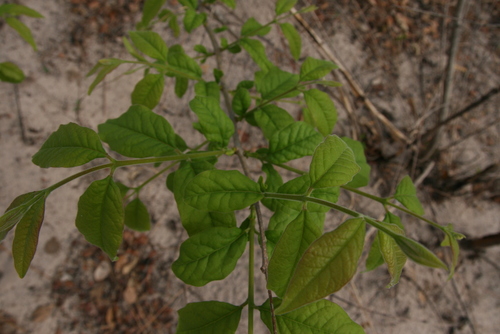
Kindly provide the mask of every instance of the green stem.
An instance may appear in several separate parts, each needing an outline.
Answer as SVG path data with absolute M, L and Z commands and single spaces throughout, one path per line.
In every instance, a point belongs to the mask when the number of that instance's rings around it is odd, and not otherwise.
M 250 220 L 249 233 L 249 253 L 248 286 L 248 333 L 251 334 L 253 333 L 254 322 L 253 321 L 255 304 L 254 297 L 254 266 L 255 262 L 254 258 L 255 254 L 254 238 L 255 234 L 255 218 L 256 214 L 255 209 L 252 205 Z
M 80 172 L 60 181 L 51 186 L 46 189 L 47 191 L 51 192 L 56 189 L 80 177 L 100 170 L 113 167 L 113 163 L 109 163 L 107 164 L 98 166 L 90 168 L 86 170 Z
M 200 77 L 194 76 L 171 67 L 166 64 L 152 63 L 145 61 L 139 61 L 121 60 L 120 58 L 120 62 L 123 63 L 137 64 L 144 65 L 155 68 L 159 70 L 165 71 L 165 70 L 186 78 L 197 81 L 203 80 Z

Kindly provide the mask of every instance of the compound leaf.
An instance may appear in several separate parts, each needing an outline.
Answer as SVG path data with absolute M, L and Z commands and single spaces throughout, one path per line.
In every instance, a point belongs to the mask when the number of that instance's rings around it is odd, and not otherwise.
M 320 144 L 315 151 L 313 157 L 310 167 L 310 173 L 312 185 L 313 188 L 325 188 L 339 186 L 351 181 L 354 175 L 358 172 L 360 168 L 355 162 L 354 155 L 352 151 L 342 139 L 335 135 L 326 137 L 323 143 Z
M 316 147 L 321 141 L 323 137 L 308 124 L 299 121 L 292 123 L 274 134 L 269 140 L 269 145 L 268 160 L 272 163 L 282 163 L 309 155 L 313 154 Z
M 200 210 L 226 212 L 243 209 L 263 198 L 259 184 L 250 179 L 237 171 L 210 170 L 201 173 L 194 177 L 191 182 L 187 185 L 184 194 L 184 200 L 190 205 Z
M 262 71 L 268 71 L 274 66 L 269 60 L 266 54 L 264 45 L 259 41 L 254 39 L 246 38 L 242 38 L 240 41 L 240 45 L 245 49 L 256 64 L 260 67 Z
M 204 13 L 197 13 L 194 9 L 188 8 L 185 13 L 184 19 L 183 21 L 185 29 L 188 33 L 190 33 L 195 29 L 202 25 L 205 22 L 206 18 L 206 14 Z
M 5 18 L 6 23 L 16 31 L 25 41 L 31 45 L 34 51 L 37 51 L 37 47 L 32 35 L 31 30 L 23 23 L 17 19 L 13 17 L 9 17 Z
M 73 167 L 82 165 L 91 161 L 97 158 L 104 158 L 107 156 L 105 151 L 102 146 L 99 136 L 92 130 L 88 128 L 80 126 L 74 123 L 70 123 L 65 125 L 60 125 L 57 131 L 53 132 L 45 142 L 37 153 L 32 158 L 33 163 L 43 168 L 54 167 Z
M 266 105 L 253 112 L 253 117 L 255 122 L 262 131 L 264 135 L 268 140 L 275 134 L 279 131 L 285 128 L 295 122 L 292 116 L 285 110 L 275 105 Z
M 200 81 L 195 84 L 195 92 L 196 96 L 205 97 L 209 97 L 213 98 L 219 102 L 220 104 L 220 89 L 219 85 L 215 82 L 211 81 L 211 82 Z
M 18 83 L 22 82 L 25 78 L 25 76 L 23 72 L 18 66 L 11 62 L 4 62 L 0 63 L 0 81 L 2 81 L 12 83 Z
M 306 334 L 333 333 L 338 334 L 363 334 L 365 333 L 362 327 L 354 322 L 340 306 L 327 300 L 322 299 L 305 306 L 297 310 L 284 314 L 276 316 L 277 327 L 280 334 L 295 334 L 297 333 Z M 262 306 L 258 307 L 261 319 L 272 333 L 272 322 L 269 301 L 266 301 Z M 273 303 L 276 307 L 280 302 L 280 298 L 273 298 Z
M 183 49 L 180 45 L 175 45 L 170 48 L 168 53 L 167 62 L 173 72 L 174 71 L 176 76 L 183 76 L 189 79 L 193 79 L 200 80 L 202 75 L 202 71 L 200 67 L 197 62 L 186 54 Z
M 247 111 L 251 104 L 252 100 L 249 92 L 248 89 L 242 87 L 238 87 L 236 91 L 233 98 L 232 103 L 232 108 L 234 112 L 238 115 L 242 115 Z
M 221 108 L 218 102 L 215 98 L 209 97 L 196 96 L 193 100 L 190 101 L 189 105 L 192 111 L 197 115 L 200 122 L 197 125 L 200 131 L 204 134 L 208 141 L 215 143 L 223 147 L 227 146 L 231 137 L 234 133 L 234 126 L 232 122 L 225 112 Z
M 20 220 L 16 228 L 15 234 L 12 247 L 12 252 L 14 260 L 14 265 L 20 278 L 22 278 L 26 275 L 37 248 L 39 232 L 43 222 L 45 209 L 45 195 L 37 201 L 28 209 Z
M 308 211 L 302 211 L 296 219 L 289 223 L 275 247 L 274 251 L 269 263 L 268 272 L 268 281 L 267 288 L 274 291 L 277 296 L 281 297 L 285 294 L 286 289 L 298 262 L 309 245 L 322 234 L 323 225 L 316 222 Z
M 330 61 L 320 60 L 311 57 L 307 57 L 301 67 L 300 72 L 300 81 L 310 81 L 319 79 L 323 77 L 333 70 L 339 67 Z
M 149 231 L 151 226 L 150 225 L 150 216 L 146 207 L 140 199 L 136 198 L 126 205 L 124 213 L 124 224 L 129 228 L 138 231 L 142 232 Z
M 397 244 L 404 253 L 413 261 L 419 264 L 430 267 L 437 268 L 441 268 L 447 270 L 448 268 L 434 253 L 421 244 L 414 240 L 401 235 L 392 235 Z
M 156 114 L 146 107 L 141 105 L 133 105 L 126 112 L 116 119 L 110 119 L 98 126 L 99 134 L 102 140 L 108 144 L 115 151 L 125 156 L 137 158 L 160 156 L 165 156 L 173 152 L 177 145 L 176 135 L 172 127 L 164 117 Z
M 112 259 L 116 258 L 117 252 L 122 240 L 122 236 L 124 224 L 124 212 L 120 190 L 113 180 L 111 175 L 102 180 L 94 181 L 88 188 L 80 198 L 78 204 L 78 211 L 76 221 L 76 226 L 88 242 L 102 249 Z
M 276 4 L 275 11 L 275 12 L 277 16 L 287 12 L 294 7 L 297 2 L 297 0 L 278 0 Z
M 352 181 L 345 185 L 356 188 L 367 186 L 369 184 L 371 167 L 367 162 L 365 157 L 363 145 L 360 142 L 347 137 L 343 137 L 341 138 L 349 147 L 353 151 L 356 163 L 360 168 L 359 172 L 354 176 Z
M 416 189 L 410 177 L 407 174 L 400 182 L 397 187 L 394 197 L 397 200 L 406 207 L 406 208 L 419 215 L 424 215 L 424 210 L 416 194 Z
M 106 76 L 119 66 L 121 64 L 118 62 L 114 63 L 111 63 L 106 65 L 102 65 L 101 63 L 96 64 L 96 65 L 86 76 L 90 76 L 100 69 L 99 73 L 96 76 L 94 80 L 89 87 L 87 94 L 90 95 L 94 89 L 100 82 L 104 80 Z
M 257 35 L 259 36 L 263 36 L 267 34 L 271 31 L 271 26 L 263 27 L 255 18 L 251 17 L 244 23 L 241 29 L 241 36 L 244 37 L 248 37 Z
M 451 278 L 454 274 L 455 268 L 458 263 L 459 251 L 459 247 L 458 240 L 464 239 L 464 236 L 453 231 L 453 226 L 450 224 L 448 224 L 444 231 L 445 233 L 445 238 L 440 245 L 443 247 L 449 246 L 451 250 L 452 254 L 452 262 L 449 269 L 450 273 L 449 278 Z
M 132 104 L 140 104 L 152 109 L 158 104 L 163 93 L 164 87 L 164 76 L 161 74 L 148 74 L 137 83 L 131 95 L 131 100 Z
M 288 23 L 281 23 L 280 27 L 286 39 L 287 39 L 292 56 L 296 61 L 300 58 L 301 50 L 302 43 L 300 35 L 292 24 Z
M 375 269 L 384 263 L 384 259 L 380 250 L 379 236 L 378 233 L 377 233 L 371 245 L 371 247 L 365 264 L 366 270 L 367 272 Z
M 130 31 L 129 35 L 132 41 L 137 48 L 139 50 L 143 53 L 152 58 L 165 61 L 167 60 L 168 48 L 164 41 L 158 33 L 150 31 Z
M 238 260 L 244 252 L 248 238 L 246 232 L 238 228 L 214 227 L 195 234 L 181 244 L 179 258 L 172 265 L 172 269 L 177 277 L 187 284 L 195 286 L 202 286 L 210 282 L 217 280 L 221 280 L 228 276 L 234 269 Z
M 395 240 L 391 236 L 381 231 L 377 232 L 379 244 L 379 248 L 382 255 L 385 263 L 387 264 L 389 273 L 391 277 L 391 282 L 385 287 L 390 288 L 397 284 L 399 281 L 402 271 L 407 259 L 407 257 L 397 244 Z M 404 235 L 404 231 L 398 226 L 393 224 L 386 224 L 387 228 L 390 228 L 393 232 L 397 234 Z M 388 222 L 391 218 L 387 215 L 384 221 Z
M 47 197 L 48 195 L 47 191 L 36 191 L 17 196 L 13 201 L 2 216 L 0 216 L 0 233 L 5 233 L 11 230 L 35 204 Z
M 324 136 L 330 135 L 337 121 L 337 112 L 335 106 L 333 102 L 327 94 L 317 89 L 311 89 L 304 92 L 304 97 L 308 108 L 307 109 L 312 119 L 314 125 L 319 131 Z
M 217 301 L 203 301 L 205 302 L 190 303 L 178 311 L 179 317 L 176 333 L 181 334 L 203 333 L 206 334 L 232 334 L 236 332 L 240 319 L 243 307 Z
M 299 81 L 299 76 L 282 70 L 277 67 L 273 66 L 269 71 L 265 73 L 261 76 L 256 76 L 255 84 L 257 90 L 261 95 L 263 99 L 268 100 L 286 97 L 289 93 L 293 92 Z
M 333 231 L 325 234 L 311 244 L 300 260 L 288 286 L 281 305 L 276 310 L 276 315 L 281 315 L 318 300 L 340 289 L 352 278 L 356 271 L 358 261 L 363 249 L 365 230 L 365 222 L 363 218 L 355 218 L 346 221 Z
M 182 98 L 186 92 L 188 88 L 189 83 L 189 79 L 188 79 L 184 77 L 176 77 L 175 80 L 175 86 L 174 90 L 177 97 Z

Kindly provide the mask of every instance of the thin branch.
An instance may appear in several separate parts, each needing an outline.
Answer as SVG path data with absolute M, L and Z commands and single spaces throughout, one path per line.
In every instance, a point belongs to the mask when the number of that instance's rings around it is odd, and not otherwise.
M 21 138 L 24 144 L 28 145 L 32 145 L 33 143 L 32 141 L 28 139 L 25 132 L 26 132 L 22 113 L 20 104 L 20 100 L 18 87 L 17 83 L 13 85 L 14 91 L 15 101 L 18 117 L 18 121 L 20 128 L 21 134 Z

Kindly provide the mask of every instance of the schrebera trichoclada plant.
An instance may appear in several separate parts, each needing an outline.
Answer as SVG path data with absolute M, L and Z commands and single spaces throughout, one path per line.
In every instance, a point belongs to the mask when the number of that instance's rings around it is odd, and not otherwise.
M 458 259 L 458 240 L 462 237 L 449 226 L 441 226 L 425 218 L 412 181 L 408 176 L 400 181 L 393 197 L 381 198 L 358 189 L 369 184 L 370 169 L 360 142 L 332 134 L 337 118 L 335 106 L 328 95 L 315 86 L 339 86 L 339 83 L 322 79 L 337 66 L 331 62 L 307 57 L 296 74 L 284 71 L 270 61 L 258 36 L 264 36 L 276 25 L 288 42 L 292 57 L 297 60 L 301 53 L 301 39 L 293 25 L 285 21 L 297 0 L 277 0 L 273 20 L 263 25 L 253 18 L 247 20 L 231 42 L 217 34 L 230 28 L 214 24 L 210 19 L 210 7 L 216 1 L 178 0 L 183 6 L 175 11 L 162 8 L 166 0 L 147 0 L 144 5 L 142 20 L 123 42 L 132 59 L 103 59 L 88 73 L 96 77 L 89 89 L 89 93 L 111 72 L 123 64 L 134 64 L 145 73 L 131 94 L 132 106 L 118 118 L 108 120 L 98 126 L 97 131 L 71 123 L 59 127 L 33 157 L 33 163 L 43 168 L 80 166 L 101 157 L 108 162 L 83 170 L 45 189 L 17 196 L 0 219 L 1 239 L 14 227 L 13 252 L 15 267 L 20 277 L 24 277 L 36 250 L 38 234 L 43 222 L 45 201 L 52 191 L 78 178 L 99 170 L 109 170 L 109 176 L 91 183 L 78 202 L 76 226 L 89 242 L 101 248 L 112 260 L 117 258 L 124 227 L 146 232 L 150 227 L 148 210 L 139 197 L 141 189 L 154 179 L 167 174 L 166 187 L 173 192 L 182 223 L 190 237 L 181 244 L 179 258 L 171 265 L 175 275 L 187 284 L 199 287 L 228 276 L 248 246 L 249 261 L 248 298 L 242 305 L 234 305 L 220 301 L 192 302 L 179 310 L 178 332 L 235 333 L 244 307 L 248 312 L 248 332 L 253 332 L 253 315 L 256 310 L 271 332 L 276 333 L 337 333 L 363 333 L 363 328 L 351 320 L 341 307 L 323 298 L 342 288 L 355 274 L 364 246 L 366 224 L 378 229 L 367 260 L 368 270 L 386 262 L 391 279 L 387 286 L 395 285 L 408 258 L 422 265 L 448 270 L 452 275 Z M 164 90 L 165 80 L 175 80 L 175 94 L 180 97 L 186 93 L 190 81 L 194 82 L 195 97 L 189 102 L 189 108 L 199 119 L 193 126 L 206 140 L 191 148 L 175 132 L 166 118 L 151 111 L 159 102 Z M 450 246 L 452 259 L 448 265 L 420 243 L 406 236 L 400 218 L 390 212 L 390 207 L 418 218 L 444 232 L 443 246 Z M 153 24 L 167 23 L 175 34 L 179 34 L 178 16 L 183 16 L 183 27 L 188 32 L 204 28 L 210 38 L 211 46 L 195 45 L 196 58 L 189 56 L 181 45 L 167 45 L 158 33 L 151 31 Z M 221 59 L 228 53 L 237 53 L 245 50 L 260 68 L 253 77 L 242 80 L 234 87 L 227 87 Z M 340 191 L 346 191 L 378 201 L 386 211 L 385 219 L 381 221 L 337 204 Z M 159 172 L 138 187 L 130 188 L 115 181 L 114 176 L 122 166 L 154 164 Z M 236 130 L 240 122 L 246 122 L 260 129 L 268 143 L 267 147 L 252 151 L 242 150 Z M 254 299 L 254 255 L 256 246 L 262 249 L 262 267 L 267 283 L 268 299 L 263 305 L 256 305 Z M 352 217 L 333 230 L 324 232 L 325 213 L 334 210 Z M 292 99 L 303 104 L 304 121 L 297 121 L 276 103 Z M 224 155 L 237 156 L 243 171 L 217 169 L 217 159 Z M 248 159 L 260 160 L 263 176 L 257 182 L 248 176 L 246 165 Z M 289 167 L 286 162 L 312 155 L 308 171 Z M 203 75 L 200 64 L 210 57 L 215 57 L 217 65 L 212 75 Z M 283 169 L 297 173 L 297 177 L 285 183 L 279 172 Z M 274 212 L 268 223 L 263 221 L 260 204 Z M 243 210 L 249 214 L 241 223 L 235 219 L 236 210 Z M 128 158 L 117 159 L 108 154 L 108 149 Z M 235 0 L 220 0 L 234 10 Z M 308 6 L 298 11 L 303 14 L 316 8 Z

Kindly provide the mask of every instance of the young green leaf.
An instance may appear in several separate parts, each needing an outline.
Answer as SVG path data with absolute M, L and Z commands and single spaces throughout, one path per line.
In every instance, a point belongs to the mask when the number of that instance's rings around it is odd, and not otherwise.
M 240 41 L 240 45 L 245 49 L 256 64 L 260 67 L 262 71 L 268 71 L 274 66 L 269 60 L 266 54 L 264 45 L 258 40 L 247 38 L 242 38 Z
M 233 97 L 232 104 L 232 108 L 235 113 L 240 116 L 245 114 L 245 113 L 249 108 L 252 102 L 250 94 L 248 90 L 242 87 L 238 87 Z
M 146 26 L 148 26 L 151 20 L 154 19 L 166 1 L 167 0 L 147 0 L 144 2 L 142 18 L 141 22 Z
M 120 65 L 120 63 L 114 63 L 107 65 L 103 65 L 99 63 L 86 75 L 90 76 L 95 73 L 95 71 L 100 69 L 99 73 L 96 76 L 94 80 L 89 87 L 87 94 L 90 95 L 98 84 L 105 79 L 105 77 Z
M 366 270 L 366 272 L 371 271 L 375 269 L 381 265 L 384 264 L 384 259 L 380 250 L 379 236 L 378 233 L 377 233 L 371 245 L 371 247 L 365 264 Z
M 214 99 L 219 103 L 220 103 L 220 89 L 219 85 L 215 82 L 210 82 L 200 81 L 196 83 L 194 88 L 196 96 L 205 97 L 210 97 Z
M 294 7 L 297 2 L 297 0 L 278 0 L 276 4 L 275 10 L 276 16 L 278 16 L 282 14 L 287 12 Z
M 120 191 L 110 175 L 104 179 L 93 182 L 79 199 L 78 206 L 78 211 L 76 221 L 76 226 L 88 242 L 102 249 L 112 260 L 116 258 L 117 252 L 122 240 L 122 236 L 124 224 L 124 213 Z
M 173 71 L 174 69 L 176 76 L 184 76 L 190 79 L 201 79 L 202 71 L 200 67 L 197 62 L 186 54 L 180 45 L 175 45 L 170 48 L 168 55 L 167 62 Z
M 150 217 L 147 208 L 139 198 L 136 198 L 129 203 L 125 208 L 124 215 L 124 224 L 131 229 L 142 232 L 150 230 Z
M 339 186 L 351 181 L 354 175 L 358 172 L 360 168 L 355 162 L 354 155 L 352 151 L 342 139 L 335 135 L 326 137 L 323 143 L 320 144 L 315 151 L 310 167 L 310 174 L 313 188 L 325 188 Z
M 184 19 L 183 22 L 185 29 L 188 33 L 190 33 L 195 29 L 202 25 L 206 20 L 206 14 L 204 13 L 198 13 L 193 9 L 188 8 L 185 13 Z
M 0 63 L 0 81 L 2 81 L 12 83 L 18 83 L 22 82 L 25 78 L 25 76 L 23 72 L 18 66 L 11 62 L 4 62 Z
M 99 134 L 102 140 L 108 144 L 115 151 L 125 156 L 139 158 L 161 156 L 165 156 L 172 153 L 175 149 L 177 145 L 177 138 L 172 127 L 164 117 L 156 114 L 146 107 L 139 105 L 133 105 L 126 112 L 116 119 L 110 119 L 98 126 Z
M 361 218 L 355 218 L 346 221 L 333 231 L 325 234 L 310 245 L 300 260 L 291 279 L 281 304 L 276 310 L 276 315 L 281 315 L 318 300 L 340 289 L 352 278 L 356 271 L 358 261 L 363 249 L 365 230 L 365 221 Z
M 44 201 L 49 193 L 43 190 L 41 191 L 37 191 L 24 194 L 19 196 L 14 199 L 5 212 L 0 218 L 0 233 L 8 232 L 21 220 L 34 205 L 40 201 Z
M 392 237 L 381 231 L 377 231 L 378 239 L 381 253 L 384 259 L 384 262 L 387 263 L 389 273 L 391 277 L 391 282 L 385 287 L 390 288 L 397 284 L 399 281 L 402 270 L 406 262 L 407 258 L 403 251 L 400 248 Z M 397 226 L 392 224 L 387 224 L 387 228 L 390 228 L 393 232 L 397 234 L 404 235 L 404 231 Z M 389 219 L 387 215 L 385 221 Z
M 308 211 L 302 211 L 296 219 L 289 223 L 275 247 L 274 251 L 269 263 L 268 272 L 268 279 L 267 288 L 274 291 L 278 297 L 283 297 L 291 277 L 295 270 L 297 264 L 305 251 L 313 241 L 317 239 L 322 233 L 323 226 L 314 220 Z
M 277 67 L 273 67 L 270 69 L 260 77 L 256 76 L 255 81 L 256 89 L 261 95 L 264 100 L 269 100 L 287 97 L 288 93 L 292 93 L 296 87 L 299 81 L 299 76 L 282 70 Z
M 430 267 L 437 268 L 441 268 L 447 270 L 448 268 L 437 256 L 424 246 L 416 241 L 412 239 L 408 238 L 404 236 L 392 236 L 402 251 L 413 261 L 419 264 Z
M 234 125 L 227 115 L 221 108 L 218 101 L 214 98 L 210 97 L 205 97 L 197 96 L 192 100 L 190 101 L 189 105 L 192 111 L 197 115 L 199 120 L 198 129 L 204 134 L 208 141 L 215 143 L 222 147 L 224 147 L 228 145 L 230 139 L 234 133 Z
M 45 197 L 42 197 L 32 205 L 26 212 L 20 220 L 16 228 L 15 234 L 12 247 L 12 252 L 14 260 L 14 265 L 20 278 L 23 278 L 26 274 L 29 268 L 31 262 L 35 254 L 38 242 L 39 232 L 43 222 L 45 209 Z
M 459 251 L 459 246 L 458 241 L 464 237 L 463 235 L 457 235 L 453 230 L 453 226 L 450 224 L 448 224 L 445 229 L 445 238 L 440 245 L 443 247 L 449 246 L 451 250 L 452 256 L 452 262 L 449 268 L 450 273 L 449 278 L 451 278 L 454 274 L 455 269 L 458 263 Z
M 365 333 L 362 327 L 354 322 L 340 306 L 327 300 L 322 299 L 305 306 L 297 310 L 284 314 L 276 316 L 276 322 L 278 330 L 280 334 L 318 334 L 322 333 L 349 334 L 363 334 Z M 261 319 L 272 333 L 272 324 L 271 313 L 268 300 L 257 309 L 259 308 Z M 273 298 L 273 303 L 276 308 L 280 303 L 280 298 Z
M 232 334 L 236 332 L 240 319 L 243 307 L 217 301 L 206 301 L 204 302 L 190 303 L 178 311 L 179 317 L 176 333 L 181 334 L 203 333 L 206 334 Z
M 424 210 L 418 198 L 416 193 L 416 189 L 410 177 L 407 174 L 400 182 L 397 187 L 394 197 L 397 200 L 406 207 L 406 208 L 419 215 L 424 215 Z
M 304 92 L 304 97 L 310 114 L 315 126 L 319 131 L 324 136 L 330 135 L 337 121 L 337 112 L 335 106 L 329 96 L 325 93 L 317 89 L 311 89 Z
M 255 122 L 262 131 L 264 135 L 268 140 L 279 131 L 294 123 L 295 121 L 291 115 L 285 110 L 275 105 L 268 104 L 258 109 L 253 113 L 253 117 Z
M 53 132 L 45 142 L 37 153 L 32 158 L 33 163 L 43 168 L 54 167 L 73 167 L 82 165 L 91 161 L 97 158 L 106 158 L 107 154 L 103 148 L 99 136 L 94 131 L 88 128 L 80 126 L 74 123 L 70 123 L 65 125 L 60 125 L 57 131 Z
M 302 43 L 300 35 L 292 24 L 288 23 L 281 23 L 280 27 L 286 39 L 287 39 L 292 56 L 296 61 L 300 58 L 301 50 Z
M 186 187 L 184 194 L 184 199 L 186 203 L 200 210 L 226 212 L 243 209 L 263 198 L 259 184 L 250 179 L 237 171 L 210 170 L 198 174 Z
M 131 95 L 131 100 L 132 104 L 140 104 L 152 109 L 158 104 L 163 93 L 164 87 L 164 76 L 161 74 L 148 74 L 137 83 Z
M 345 185 L 356 188 L 363 187 L 368 185 L 370 180 L 370 174 L 371 168 L 369 164 L 367 163 L 365 155 L 363 146 L 360 142 L 347 137 L 340 138 L 351 148 L 354 154 L 356 164 L 360 167 L 360 171 L 354 176 L 352 181 Z
M 13 17 L 9 17 L 5 18 L 6 23 L 18 33 L 25 41 L 31 45 L 34 51 L 37 51 L 37 47 L 32 35 L 31 30 L 23 23 L 17 19 Z
M 309 125 L 301 121 L 292 123 L 274 134 L 269 140 L 269 150 L 267 158 L 271 163 L 282 163 L 313 154 L 315 149 L 322 139 L 322 136 Z
M 167 61 L 168 48 L 161 36 L 155 32 L 149 31 L 130 31 L 129 35 L 137 49 L 148 56 L 155 59 L 160 60 Z
M 263 27 L 255 18 L 251 17 L 244 23 L 241 29 L 241 36 L 244 37 L 248 37 L 257 35 L 259 36 L 263 36 L 267 34 L 271 31 L 271 26 Z
M 184 77 L 176 77 L 175 80 L 175 86 L 174 90 L 177 97 L 182 98 L 186 92 L 188 88 L 189 83 L 189 79 L 188 79 Z
M 172 265 L 172 270 L 177 277 L 187 284 L 195 286 L 203 286 L 208 283 L 217 280 L 221 280 L 228 276 L 234 269 L 238 260 L 244 252 L 248 238 L 246 232 L 238 228 L 214 227 L 195 234 L 181 244 L 179 258 Z
M 311 57 L 307 57 L 301 67 L 300 72 L 300 82 L 306 81 L 310 81 L 320 79 L 326 75 L 333 70 L 339 67 L 330 61 L 320 60 Z
M 35 18 L 43 18 L 43 15 L 38 12 L 37 11 L 25 6 L 16 4 L 3 4 L 1 5 L 0 6 L 0 15 L 4 15 L 6 14 L 15 16 L 22 15 L 23 15 Z

